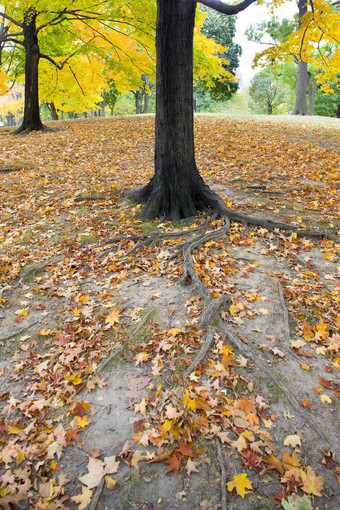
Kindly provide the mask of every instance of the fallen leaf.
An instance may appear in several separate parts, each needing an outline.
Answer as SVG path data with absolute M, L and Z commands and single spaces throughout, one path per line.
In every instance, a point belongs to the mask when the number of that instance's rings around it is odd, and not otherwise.
M 235 489 L 236 489 L 237 494 L 241 496 L 243 498 L 247 493 L 252 492 L 252 482 L 247 479 L 247 474 L 245 473 L 241 473 L 241 474 L 234 476 L 234 477 L 233 481 L 227 483 L 227 487 L 229 492 L 232 492 L 234 488 Z

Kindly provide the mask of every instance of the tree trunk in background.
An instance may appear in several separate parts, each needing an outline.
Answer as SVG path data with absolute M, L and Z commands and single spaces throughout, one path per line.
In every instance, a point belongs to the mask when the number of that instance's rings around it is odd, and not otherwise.
M 3 21 L 0 25 L 0 68 L 2 65 L 2 53 L 5 45 L 4 38 L 8 31 L 9 27 L 7 24 L 7 27 Z
M 146 203 L 141 213 L 142 219 L 151 219 L 163 217 L 175 221 L 192 216 L 211 207 L 220 213 L 225 206 L 221 198 L 205 184 L 196 167 L 194 150 L 193 109 L 193 35 L 196 0 L 158 0 L 156 35 L 157 65 L 156 76 L 156 115 L 155 138 L 155 174 L 146 187 L 126 193 L 135 201 Z
M 144 94 L 144 102 L 143 113 L 145 114 L 149 113 L 149 102 L 150 94 L 146 92 Z
M 47 103 L 47 105 L 50 111 L 52 120 L 59 120 L 59 118 L 54 102 L 50 102 L 52 103 Z
M 315 112 L 315 95 L 317 87 L 316 81 L 315 80 L 310 72 L 307 72 L 307 80 L 308 92 L 309 108 L 309 112 L 308 112 L 310 116 L 314 116 Z
M 307 62 L 304 62 L 301 58 L 299 55 L 297 76 L 296 95 L 296 99 L 295 106 L 293 112 L 294 115 L 307 115 Z M 306 0 L 298 0 L 299 20 L 299 26 L 301 26 L 301 22 L 302 18 L 307 11 L 307 7 Z
M 106 92 L 105 90 L 102 94 L 102 98 L 103 98 L 101 105 L 100 115 L 101 117 L 105 117 L 106 98 Z
M 36 14 L 34 9 L 29 9 L 24 16 L 23 30 L 24 36 L 25 58 L 25 91 L 24 114 L 23 124 L 15 131 L 15 134 L 26 132 L 43 130 L 44 128 L 40 118 L 38 82 L 38 70 L 40 55 L 39 50 L 38 39 L 36 33 Z
M 135 100 L 135 112 L 136 114 L 140 114 L 141 112 L 141 95 L 139 90 L 138 90 L 134 92 Z
M 147 92 L 147 86 L 149 91 L 150 89 L 150 78 L 148 77 L 144 74 L 143 76 L 142 74 L 142 79 L 145 83 L 143 90 L 144 103 L 143 108 L 143 113 L 146 114 L 149 112 L 149 104 L 150 94 L 151 93 Z

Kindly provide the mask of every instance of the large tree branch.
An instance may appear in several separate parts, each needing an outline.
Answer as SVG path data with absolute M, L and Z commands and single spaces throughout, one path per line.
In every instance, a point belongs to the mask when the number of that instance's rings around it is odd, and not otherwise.
M 233 5 L 226 4 L 220 0 L 198 0 L 198 2 L 219 12 L 224 14 L 231 15 L 237 14 L 245 9 L 255 2 L 257 0 L 245 0 L 239 4 Z
M 19 22 L 13 18 L 9 16 L 3 12 L 0 12 L 0 17 L 9 21 L 15 25 L 21 28 L 23 28 L 23 24 Z

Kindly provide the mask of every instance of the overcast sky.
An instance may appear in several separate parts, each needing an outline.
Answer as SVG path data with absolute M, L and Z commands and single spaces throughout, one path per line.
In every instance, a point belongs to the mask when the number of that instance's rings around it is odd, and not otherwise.
M 242 55 L 240 59 L 240 64 L 236 76 L 241 79 L 240 88 L 245 87 L 249 85 L 250 80 L 260 69 L 252 69 L 252 63 L 255 53 L 265 49 L 266 46 L 248 41 L 244 33 L 248 27 L 261 21 L 270 19 L 270 15 L 268 13 L 268 9 L 266 6 L 253 4 L 242 12 L 237 15 L 235 42 L 239 43 L 242 47 Z M 274 12 L 281 19 L 285 17 L 290 18 L 297 12 L 296 2 L 294 1 L 288 1 Z

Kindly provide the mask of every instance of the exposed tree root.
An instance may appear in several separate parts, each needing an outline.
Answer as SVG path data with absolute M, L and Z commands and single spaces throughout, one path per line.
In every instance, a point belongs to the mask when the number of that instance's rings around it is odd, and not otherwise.
M 226 470 L 223 458 L 222 450 L 221 446 L 220 441 L 216 436 L 215 438 L 215 442 L 217 453 L 217 459 L 219 463 L 220 467 L 221 475 L 221 482 L 220 480 L 221 488 L 221 505 L 222 510 L 228 510 L 227 493 L 226 485 L 227 481 L 227 477 Z
M 88 510 L 96 510 L 98 505 L 101 494 L 103 490 L 105 481 L 105 477 L 103 477 L 99 485 L 96 490 L 91 502 L 89 506 L 88 505 Z
M 318 436 L 323 441 L 329 445 L 328 441 L 319 430 L 315 424 L 303 411 L 293 395 L 287 387 L 273 375 L 258 355 L 251 349 L 244 346 L 240 339 L 227 328 L 220 317 L 216 312 L 216 317 L 220 329 L 225 335 L 228 340 L 232 343 L 248 358 L 253 360 L 256 365 L 260 368 L 262 372 L 266 373 L 280 389 L 295 410 Z M 195 270 L 194 263 L 192 257 L 192 251 L 197 248 L 205 242 L 210 239 L 224 235 L 229 226 L 228 223 L 218 231 L 210 232 L 197 238 L 189 241 L 183 246 L 184 266 L 184 274 L 182 278 L 188 284 L 193 283 L 196 289 L 204 299 L 212 311 L 214 306 L 211 303 L 211 298 L 207 288 L 200 280 Z M 207 334 L 207 339 L 203 346 L 204 358 L 212 343 Z M 210 315 L 210 319 L 214 318 L 211 312 Z M 195 359 L 194 364 L 200 362 Z
M 81 195 L 74 198 L 75 202 L 88 201 L 96 201 L 103 200 L 107 197 L 104 195 Z
M 197 364 L 201 364 L 204 360 L 212 346 L 214 342 L 214 337 L 216 330 L 216 328 L 212 328 L 208 330 L 204 343 L 201 347 L 197 355 L 194 360 L 189 366 L 185 372 L 184 377 L 187 378 L 194 370 Z
M 203 329 L 212 324 L 212 323 L 218 316 L 219 311 L 223 308 L 227 308 L 230 302 L 230 298 L 226 296 L 222 296 L 218 298 L 211 300 L 201 318 L 199 325 L 200 328 Z
M 329 446 L 331 445 L 319 430 L 312 420 L 303 411 L 290 390 L 280 381 L 276 378 L 257 354 L 251 349 L 246 348 L 239 338 L 229 329 L 225 325 L 221 319 L 219 319 L 219 327 L 229 341 L 235 345 L 245 357 L 253 360 L 256 366 L 272 380 L 281 390 L 294 409 L 304 420 L 318 437 Z
M 31 328 L 37 324 L 37 321 L 36 321 L 32 323 L 31 323 L 26 326 L 22 328 L 18 331 L 13 333 L 10 335 L 6 337 L 0 337 L 0 341 L 6 341 L 11 340 L 20 335 L 24 332 Z
M 63 257 L 57 255 L 48 260 L 29 268 L 21 274 L 19 278 L 19 282 L 24 282 L 27 278 L 37 274 L 45 269 L 47 266 L 61 262 L 63 259 Z
M 30 126 L 31 125 L 27 125 L 24 123 L 11 133 L 13 135 L 26 135 L 32 133 L 30 132 L 46 131 L 50 130 L 40 122 L 39 124 Z
M 227 207 L 221 197 L 216 193 L 199 177 L 191 181 L 190 192 L 183 190 L 183 192 L 173 195 L 171 191 L 166 188 L 162 188 L 158 189 L 154 182 L 154 178 L 151 179 L 147 185 L 141 188 L 129 190 L 124 195 L 137 203 L 145 204 L 140 214 L 141 220 L 152 220 L 156 218 L 163 218 L 173 221 L 179 221 L 188 217 L 194 216 L 199 212 L 204 212 L 211 211 L 211 214 L 215 214 L 219 217 L 223 217 L 247 225 L 253 225 L 263 227 L 271 231 L 275 229 L 279 229 L 289 232 L 296 232 L 300 237 L 322 238 L 327 236 L 327 233 L 323 231 L 308 231 L 287 223 L 277 222 L 263 218 L 258 218 L 242 213 L 237 212 Z

